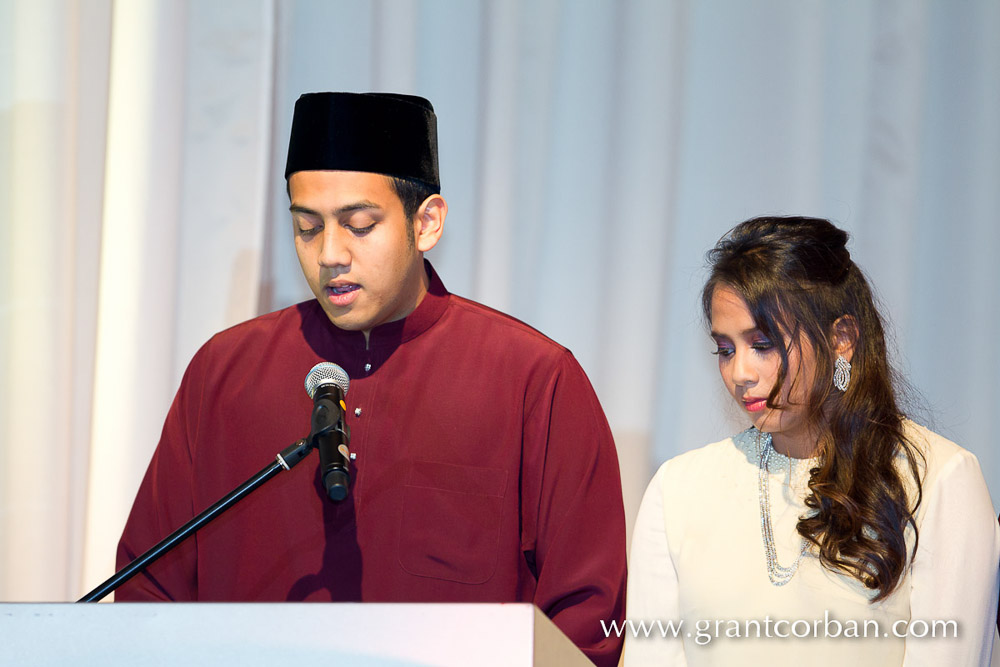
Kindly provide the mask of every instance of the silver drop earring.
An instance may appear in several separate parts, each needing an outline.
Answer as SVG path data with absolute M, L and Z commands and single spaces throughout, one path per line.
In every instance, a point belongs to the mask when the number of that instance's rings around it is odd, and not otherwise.
M 850 383 L 851 377 L 851 365 L 844 356 L 839 355 L 835 362 L 835 369 L 833 377 L 833 385 L 842 392 L 846 391 Z

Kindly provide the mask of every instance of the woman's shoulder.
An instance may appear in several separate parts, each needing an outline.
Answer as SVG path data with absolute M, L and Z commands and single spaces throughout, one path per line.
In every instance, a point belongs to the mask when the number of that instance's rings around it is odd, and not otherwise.
M 903 426 L 904 434 L 916 445 L 922 450 L 945 458 L 966 451 L 956 443 L 933 431 L 928 428 L 909 419 L 903 419 Z
M 721 440 L 686 451 L 673 457 L 662 463 L 654 476 L 654 483 L 674 487 L 683 486 L 685 482 L 704 484 L 710 480 L 725 478 L 730 470 L 750 463 L 753 458 L 753 448 L 756 446 L 753 439 L 754 429 L 747 430 Z
M 978 480 L 982 478 L 982 473 L 976 456 L 956 443 L 922 425 L 909 420 L 904 420 L 904 432 L 908 440 L 919 452 L 922 459 L 919 463 L 923 477 L 922 482 L 926 490 L 940 479 L 955 477 L 961 478 L 971 475 Z

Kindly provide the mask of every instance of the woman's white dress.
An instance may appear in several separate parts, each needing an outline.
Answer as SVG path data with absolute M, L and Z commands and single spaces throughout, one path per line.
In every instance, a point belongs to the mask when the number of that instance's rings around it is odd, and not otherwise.
M 633 533 L 629 568 L 625 665 L 781 665 L 914 666 L 989 665 L 997 607 L 1000 528 L 976 456 L 922 427 L 907 421 L 907 433 L 924 453 L 923 500 L 917 514 L 919 546 L 900 586 L 887 600 L 870 605 L 873 594 L 852 578 L 826 570 L 808 550 L 793 578 L 781 587 L 769 582 L 761 529 L 758 432 L 753 429 L 671 459 L 661 466 L 645 492 Z M 779 564 L 791 565 L 802 546 L 794 526 L 803 513 L 809 472 L 816 460 L 795 460 L 772 452 L 768 466 L 769 500 Z

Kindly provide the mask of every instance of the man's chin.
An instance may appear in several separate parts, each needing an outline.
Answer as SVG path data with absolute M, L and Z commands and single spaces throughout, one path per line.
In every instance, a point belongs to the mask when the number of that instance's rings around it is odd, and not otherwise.
M 331 308 L 324 308 L 324 312 L 331 323 L 339 329 L 347 331 L 363 331 L 370 328 L 369 322 L 365 318 L 361 317 L 347 309 L 338 309 L 342 312 L 331 312 Z

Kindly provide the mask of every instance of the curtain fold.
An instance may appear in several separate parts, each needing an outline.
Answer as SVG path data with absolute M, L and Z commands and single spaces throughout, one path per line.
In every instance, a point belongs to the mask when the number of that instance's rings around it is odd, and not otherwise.
M 178 297 L 176 289 L 181 184 L 185 37 L 185 5 L 164 0 L 139 3 L 114 3 L 111 21 L 111 60 L 108 99 L 108 125 L 101 239 L 94 388 L 83 577 L 84 585 L 96 585 L 113 572 L 115 545 L 151 450 L 149 445 L 170 403 Z
M 38 1 L 0 4 L 2 39 L 0 90 L 0 209 L 2 216 L 0 251 L 0 392 L 0 598 L 14 600 L 60 600 L 79 587 L 86 501 L 86 473 L 90 457 L 90 426 L 93 391 L 97 285 L 107 89 L 109 2 L 91 2 L 86 11 L 75 1 Z

